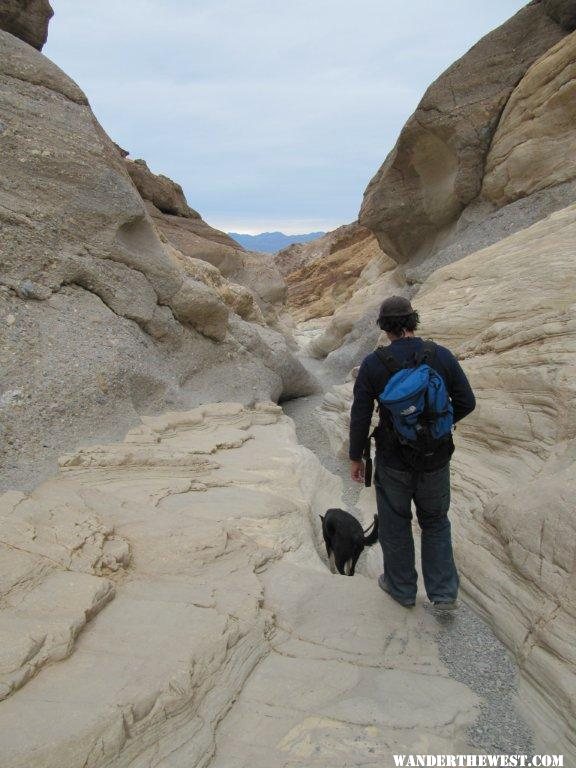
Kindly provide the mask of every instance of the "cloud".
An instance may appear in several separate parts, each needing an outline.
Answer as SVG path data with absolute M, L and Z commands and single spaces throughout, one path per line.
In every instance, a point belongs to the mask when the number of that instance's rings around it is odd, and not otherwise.
M 415 107 L 427 85 L 471 44 L 522 6 L 521 0 L 443 0 L 439 3 L 415 0 L 408 4 L 379 0 L 290 0 L 127 0 L 111 5 L 70 0 L 52 0 L 56 13 L 45 52 L 82 85 L 107 132 L 136 156 L 143 156 L 154 170 L 171 176 L 182 184 L 192 205 L 210 221 L 224 221 L 237 230 L 265 222 L 272 230 L 308 222 L 312 230 L 354 219 L 365 187 L 393 145 L 400 128 Z

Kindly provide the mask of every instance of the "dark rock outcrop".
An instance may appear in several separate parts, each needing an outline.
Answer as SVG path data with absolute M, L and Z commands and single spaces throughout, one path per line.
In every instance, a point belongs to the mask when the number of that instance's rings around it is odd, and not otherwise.
M 38 50 L 42 49 L 47 40 L 49 22 L 54 13 L 49 0 L 0 0 L 0 30 L 6 31 L 23 40 Z
M 575 0 L 543 0 L 544 6 L 550 17 L 558 23 L 565 29 L 569 31 L 576 29 L 576 4 Z
M 200 219 L 200 215 L 192 209 L 188 205 L 181 186 L 164 175 L 157 175 L 151 172 L 146 162 L 141 159 L 131 160 L 126 158 L 126 168 L 131 178 L 143 199 L 152 202 L 158 210 L 166 214 L 194 219 Z

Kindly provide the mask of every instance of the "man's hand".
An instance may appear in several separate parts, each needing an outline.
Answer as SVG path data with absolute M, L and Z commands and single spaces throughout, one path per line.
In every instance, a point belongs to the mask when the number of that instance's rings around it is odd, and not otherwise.
M 364 461 L 361 460 L 357 461 L 351 461 L 351 479 L 355 482 L 364 483 L 365 475 L 365 468 Z

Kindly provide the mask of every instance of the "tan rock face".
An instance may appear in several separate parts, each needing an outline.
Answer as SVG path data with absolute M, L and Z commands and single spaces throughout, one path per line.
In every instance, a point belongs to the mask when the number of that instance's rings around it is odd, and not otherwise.
M 458 557 L 468 592 L 492 621 L 495 630 L 515 653 L 525 674 L 536 686 L 538 695 L 558 712 L 554 726 L 559 738 L 574 746 L 576 655 L 569 639 L 576 631 L 575 542 L 571 501 L 576 490 L 576 387 L 576 326 L 573 309 L 576 289 L 572 244 L 576 235 L 576 210 L 573 206 L 518 234 L 434 274 L 416 298 L 425 318 L 424 332 L 449 345 L 462 358 L 478 398 L 478 410 L 458 428 L 458 448 L 454 462 L 454 524 Z
M 541 57 L 528 71 L 508 101 L 488 154 L 482 196 L 500 207 L 536 191 L 576 178 L 576 133 L 574 127 L 576 123 L 576 33 L 572 33 Z
M 453 499 L 451 515 L 457 560 L 467 594 L 491 621 L 494 630 L 514 653 L 524 677 L 523 700 L 534 721 L 540 723 L 548 747 L 573 752 L 576 717 L 576 654 L 571 640 L 576 630 L 576 539 L 574 532 L 573 498 L 576 492 L 576 322 L 574 316 L 575 279 L 573 245 L 576 234 L 576 206 L 569 207 L 528 229 L 434 273 L 413 300 L 423 319 L 421 334 L 446 345 L 459 357 L 477 395 L 478 409 L 458 426 L 456 433 L 457 450 L 453 460 Z M 351 392 L 350 383 L 329 391 L 318 414 L 336 449 L 345 454 Z M 374 498 L 366 509 L 374 509 Z
M 38 50 L 42 49 L 47 40 L 49 22 L 54 13 L 49 0 L 0 0 L 0 30 L 6 31 L 23 40 Z
M 359 326 L 360 321 L 367 319 L 375 330 L 378 308 L 383 299 L 390 295 L 406 293 L 406 285 L 402 270 L 390 258 L 380 251 L 378 256 L 369 262 L 354 285 L 354 289 L 348 299 L 334 313 L 321 336 L 311 342 L 309 350 L 314 357 L 322 358 L 339 348 L 345 343 L 349 334 Z
M 67 283 L 88 282 L 79 272 L 88 274 L 92 266 L 106 270 L 109 263 L 144 275 L 160 301 L 167 301 L 183 280 L 166 254 L 140 199 L 130 182 L 112 144 L 95 121 L 82 92 L 51 62 L 4 33 L 0 33 L 1 66 L 0 81 L 3 89 L 2 120 L 5 149 L 2 158 L 4 207 L 3 218 L 2 267 L 4 276 L 12 280 L 33 279 L 53 289 Z M 26 261 L 21 258 L 22 248 L 26 248 Z M 74 133 L 66 129 L 71 124 L 75 126 Z M 122 285 L 118 280 L 117 291 L 121 293 Z
M 424 753 L 476 753 L 466 740 L 466 728 L 477 717 L 477 695 L 451 678 L 439 658 L 437 621 L 420 607 L 411 613 L 384 598 L 373 579 L 333 577 L 322 557 L 319 513 L 339 501 L 341 486 L 310 452 L 297 445 L 293 425 L 274 404 L 259 404 L 250 410 L 229 402 L 145 419 L 121 443 L 88 447 L 61 457 L 60 475 L 31 493 L 0 496 L 0 696 L 0 764 L 5 768 L 97 768 L 157 765 L 279 768 L 286 765 L 310 766 L 310 753 L 327 765 L 364 766 L 374 761 L 387 766 L 393 752 L 408 753 L 415 743 Z
M 395 147 L 367 188 L 358 221 L 375 233 L 383 250 L 399 262 L 406 262 L 420 249 L 427 245 L 447 226 L 456 221 L 463 209 L 480 194 L 485 160 L 502 111 L 516 85 L 533 62 L 561 39 L 566 33 L 548 14 L 542 3 L 527 6 L 505 24 L 488 35 L 452 66 L 428 89 L 417 110 L 403 129 Z
M 299 243 L 291 245 L 274 255 L 274 261 L 281 273 L 285 276 L 311 263 L 327 257 L 337 251 L 365 240 L 369 233 L 366 229 L 355 222 L 342 226 L 308 243 Z
M 315 387 L 311 378 L 290 354 L 285 338 L 272 330 L 246 346 L 246 322 L 264 322 L 260 303 L 276 323 L 286 287 L 272 264 L 259 265 L 248 253 L 237 258 L 238 280 L 228 281 L 217 271 L 218 289 L 205 268 L 190 276 L 184 253 L 179 256 L 160 232 L 126 171 L 126 162 L 96 121 L 82 91 L 61 70 L 27 44 L 5 32 L 0 32 L 0 131 L 2 143 L 0 182 L 0 355 L 2 405 L 0 409 L 2 483 L 25 483 L 47 470 L 57 451 L 95 433 L 108 436 L 126 429 L 143 410 L 161 407 L 166 402 L 186 408 L 210 397 L 244 399 L 280 397 L 285 389 L 292 394 Z M 161 217 L 196 223 L 206 235 L 212 229 L 199 219 L 167 216 L 155 209 Z M 227 246 L 200 238 L 211 246 L 232 250 Z M 253 281 L 254 289 L 238 286 Z M 213 382 L 208 371 L 218 368 Z
M 351 297 L 362 272 L 369 262 L 383 254 L 375 237 L 365 230 L 361 230 L 362 236 L 358 234 L 356 238 L 347 237 L 341 242 L 331 242 L 328 252 L 287 275 L 286 280 L 288 288 L 288 307 L 297 321 L 302 321 L 317 317 L 324 317 L 330 315 Z

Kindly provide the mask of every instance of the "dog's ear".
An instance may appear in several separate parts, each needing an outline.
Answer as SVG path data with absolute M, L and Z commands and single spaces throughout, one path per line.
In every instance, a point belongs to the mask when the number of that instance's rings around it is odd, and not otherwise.
M 324 516 L 320 514 L 319 516 L 322 521 L 324 521 Z

